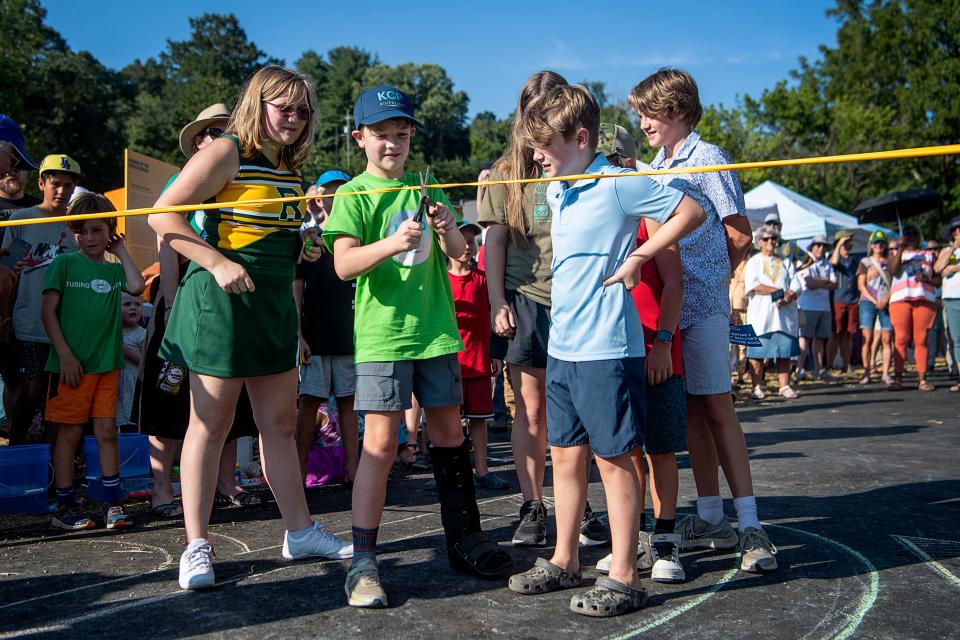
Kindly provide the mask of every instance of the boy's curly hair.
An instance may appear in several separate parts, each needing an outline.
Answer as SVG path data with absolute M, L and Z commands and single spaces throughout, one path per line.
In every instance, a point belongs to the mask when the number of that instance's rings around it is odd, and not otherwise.
M 591 149 L 596 150 L 600 119 L 600 109 L 593 95 L 583 85 L 561 85 L 555 87 L 547 94 L 531 103 L 522 116 L 516 134 L 529 146 L 543 146 L 548 144 L 553 136 L 558 134 L 565 140 L 569 140 L 579 128 L 585 128 L 589 134 L 589 142 Z
M 77 195 L 69 205 L 67 211 L 67 216 L 81 214 L 110 212 L 116 210 L 112 203 L 104 196 L 100 194 L 88 191 Z M 82 233 L 83 227 L 86 220 L 68 221 L 68 226 L 73 233 Z M 108 227 L 110 235 L 115 234 L 117 227 L 117 219 L 112 217 L 103 219 Z
M 673 119 L 681 117 L 692 130 L 702 118 L 703 109 L 700 99 L 697 85 L 691 74 L 683 70 L 663 67 L 643 80 L 634 87 L 628 97 L 629 106 L 641 114 L 649 116 L 663 116 Z

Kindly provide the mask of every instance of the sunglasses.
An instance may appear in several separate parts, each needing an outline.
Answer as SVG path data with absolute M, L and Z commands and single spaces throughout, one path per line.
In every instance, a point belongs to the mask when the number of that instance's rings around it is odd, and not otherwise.
M 273 107 L 283 115 L 283 116 L 288 118 L 294 115 L 299 119 L 303 121 L 309 120 L 313 112 L 309 107 L 301 106 L 302 107 L 285 106 L 281 106 L 263 99 L 263 102 Z
M 201 131 L 200 137 L 209 136 L 213 139 L 216 139 L 224 135 L 224 129 L 216 127 L 209 127 Z
M 767 242 L 772 241 L 776 242 L 778 238 L 774 237 L 763 237 L 759 239 L 762 242 Z

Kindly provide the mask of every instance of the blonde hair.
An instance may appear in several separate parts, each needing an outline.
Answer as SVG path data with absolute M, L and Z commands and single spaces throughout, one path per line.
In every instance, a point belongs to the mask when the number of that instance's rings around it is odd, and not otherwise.
M 585 128 L 589 134 L 589 143 L 592 149 L 596 149 L 598 137 L 600 114 L 599 106 L 590 92 L 583 85 L 566 85 L 556 87 L 523 114 L 518 129 L 518 135 L 529 146 L 546 146 L 556 134 L 569 141 L 579 128 Z
M 528 78 L 521 90 L 506 153 L 494 163 L 492 169 L 510 180 L 525 179 L 539 177 L 539 168 L 532 158 L 533 154 L 531 149 L 521 141 L 517 135 L 517 128 L 523 114 L 531 104 L 551 91 L 555 87 L 567 84 L 566 78 L 553 71 L 541 71 Z M 524 246 L 528 245 L 526 221 L 523 212 L 523 185 L 517 184 L 507 184 L 506 219 L 510 237 L 515 245 Z
M 76 196 L 68 206 L 67 211 L 68 216 L 81 214 L 111 212 L 116 210 L 113 204 L 104 196 L 100 194 L 87 191 Z M 68 226 L 73 233 L 82 233 L 84 224 L 89 220 L 76 220 L 72 221 L 68 221 Z M 107 225 L 111 235 L 116 232 L 117 224 L 117 219 L 114 217 L 102 219 Z
M 697 85 L 691 74 L 682 70 L 664 67 L 647 77 L 634 87 L 628 97 L 628 104 L 640 114 L 651 116 L 665 116 L 672 119 L 682 116 L 684 121 L 692 130 L 701 119 L 703 111 Z
M 292 105 L 305 104 L 312 114 L 299 138 L 292 144 L 281 147 L 279 160 L 293 171 L 299 171 L 306 161 L 314 141 L 316 124 L 316 99 L 315 92 L 307 76 L 276 65 L 269 65 L 258 70 L 247 80 L 224 132 L 236 135 L 245 157 L 252 158 L 260 153 L 267 138 L 263 123 L 264 102 L 283 97 Z

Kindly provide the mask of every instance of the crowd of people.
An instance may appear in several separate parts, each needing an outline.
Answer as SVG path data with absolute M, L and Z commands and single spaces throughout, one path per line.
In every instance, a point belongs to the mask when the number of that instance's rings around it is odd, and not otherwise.
M 154 514 L 184 520 L 187 542 L 178 569 L 182 589 L 210 588 L 216 583 L 208 523 L 214 505 L 254 506 L 260 499 L 235 481 L 238 438 L 258 436 L 261 467 L 283 518 L 283 557 L 350 559 L 344 589 L 350 606 L 379 608 L 389 604 L 377 561 L 377 540 L 390 471 L 397 457 L 432 468 L 449 563 L 457 571 L 493 581 L 507 578 L 510 591 L 529 596 L 583 585 L 579 546 L 611 545 L 594 586 L 571 597 L 570 609 L 588 616 L 612 616 L 640 609 L 647 598 L 637 569 L 664 583 L 687 580 L 680 551 L 695 548 L 738 549 L 742 571 L 777 571 L 777 550 L 760 522 L 743 431 L 734 408 L 731 378 L 749 371 L 755 398 L 765 398 L 765 367 L 774 368 L 780 397 L 796 398 L 791 379 L 828 379 L 837 357 L 844 372 L 853 366 L 855 334 L 862 332 L 863 385 L 873 382 L 879 350 L 882 379 L 893 389 L 902 388 L 908 349 L 913 348 L 920 390 L 930 391 L 928 341 L 942 310 L 950 336 L 960 336 L 960 217 L 943 229 L 948 244 L 937 250 L 908 225 L 897 240 L 875 232 L 866 258 L 854 258 L 851 232 L 815 237 L 805 250 L 784 242 L 776 216 L 752 232 L 735 171 L 521 183 L 523 179 L 584 174 L 619 175 L 637 168 L 637 142 L 617 123 L 601 123 L 599 105 L 587 89 L 547 70 L 533 75 L 521 89 L 508 147 L 481 180 L 508 181 L 478 188 L 479 224 L 464 220 L 431 175 L 407 170 L 411 139 L 422 129 L 410 97 L 393 86 L 366 87 L 355 104 L 353 140 L 366 156 L 366 169 L 356 177 L 330 167 L 305 190 L 301 172 L 315 138 L 316 96 L 307 77 L 273 65 L 252 74 L 232 110 L 212 104 L 183 128 L 178 143 L 188 162 L 166 185 L 156 207 L 204 203 L 202 211 L 151 214 L 159 255 L 151 285 L 132 263 L 106 197 L 78 190 L 81 166 L 67 154 L 49 154 L 38 167 L 27 153 L 19 124 L 0 115 L 1 217 L 21 223 L 4 229 L 0 262 L 0 339 L 11 444 L 24 443 L 38 419 L 53 449 L 57 528 L 76 530 L 99 526 L 75 492 L 74 454 L 87 423 L 98 441 L 107 529 L 133 527 L 119 489 L 117 425 L 134 422 L 150 437 Z M 639 82 L 628 97 L 660 170 L 730 163 L 730 156 L 695 132 L 703 110 L 694 78 L 682 70 L 662 69 Z M 504 375 L 515 397 L 511 442 L 522 503 L 512 545 L 546 547 L 548 511 L 543 497 L 548 450 L 552 464 L 556 538 L 552 554 L 523 570 L 482 528 L 475 487 L 502 491 L 511 485 L 487 467 L 487 431 Z M 303 486 L 325 405 L 336 406 L 347 485 L 353 488 L 351 541 L 330 533 L 310 512 Z M 697 491 L 696 514 L 678 520 L 678 453 L 688 450 Z M 610 524 L 598 521 L 586 497 L 593 464 L 599 469 Z M 742 352 L 729 344 L 730 325 L 747 321 L 761 342 Z M 732 493 L 737 526 L 728 519 L 719 487 L 721 468 Z M 39 169 L 40 203 L 23 194 L 29 170 Z M 245 205 L 244 201 L 306 195 L 306 200 Z M 68 222 L 28 224 L 46 217 L 91 214 Z M 178 459 L 181 500 L 170 479 Z M 649 485 L 654 523 L 643 515 Z M 960 341 L 951 341 L 955 367 Z

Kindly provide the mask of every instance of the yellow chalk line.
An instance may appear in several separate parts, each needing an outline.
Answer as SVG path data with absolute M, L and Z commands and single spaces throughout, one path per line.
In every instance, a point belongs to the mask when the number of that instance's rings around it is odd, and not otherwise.
M 579 174 L 563 176 L 522 179 L 494 180 L 436 184 L 431 184 L 430 189 L 440 189 L 515 184 L 525 184 L 558 181 L 571 181 L 644 176 L 703 173 L 797 166 L 930 157 L 949 155 L 960 155 L 960 144 L 936 146 L 803 158 L 699 166 L 602 174 Z M 33 219 L 0 221 L 0 228 L 80 220 L 127 217 L 173 212 L 185 212 L 217 208 L 260 207 L 278 203 L 294 202 L 322 198 L 380 194 L 421 189 L 418 185 L 375 189 L 345 193 L 247 200 L 230 202 L 177 205 L 126 210 L 114 212 L 55 216 Z

